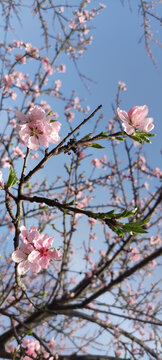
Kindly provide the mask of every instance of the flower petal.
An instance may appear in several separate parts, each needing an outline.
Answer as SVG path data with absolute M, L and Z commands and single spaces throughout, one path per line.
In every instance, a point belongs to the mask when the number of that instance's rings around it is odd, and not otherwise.
M 18 273 L 21 275 L 25 274 L 30 268 L 28 260 L 24 260 L 26 261 L 21 261 L 23 262 L 19 263 L 17 270 L 18 268 Z
M 26 258 L 26 254 L 21 250 L 19 249 L 13 252 L 11 257 L 14 262 L 18 263 L 22 261 Z
M 128 122 L 129 120 L 129 118 L 127 112 L 123 110 L 120 110 L 119 106 L 117 109 L 117 113 L 119 117 L 122 121 Z
M 41 255 L 40 256 L 40 252 L 36 250 L 34 250 L 29 254 L 28 259 L 28 261 L 32 262 L 32 263 L 39 260 Z

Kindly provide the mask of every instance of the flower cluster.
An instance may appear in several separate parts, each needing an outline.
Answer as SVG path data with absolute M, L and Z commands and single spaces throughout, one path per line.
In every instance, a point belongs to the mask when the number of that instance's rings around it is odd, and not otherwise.
M 31 339 L 33 338 L 27 339 L 26 338 L 22 340 L 22 349 L 25 350 L 25 354 L 27 354 L 21 359 L 24 360 L 32 360 L 33 358 L 35 359 L 39 357 L 50 360 L 54 360 L 54 357 L 49 355 L 51 354 L 50 353 L 46 351 L 43 350 L 41 346 L 39 341 L 37 340 Z M 15 350 L 17 352 L 17 356 L 18 354 L 20 349 L 20 345 L 16 346 L 16 348 L 14 344 L 8 344 L 5 348 L 5 350 L 11 354 L 14 354 Z M 54 351 L 53 347 L 54 349 L 53 343 L 56 347 L 56 344 L 53 338 L 48 342 L 49 348 L 51 347 Z
M 46 269 L 49 265 L 51 260 L 61 260 L 62 256 L 59 251 L 55 249 L 50 249 L 53 242 L 53 237 L 51 237 L 47 234 L 40 234 L 35 226 L 32 226 L 29 231 L 22 225 L 20 236 L 21 234 L 22 243 L 20 249 L 13 252 L 12 256 L 12 260 L 18 264 L 18 273 L 21 275 L 25 274 L 28 270 L 32 270 L 34 273 L 38 273 L 42 268 Z
M 41 107 L 37 106 L 32 107 L 30 110 L 27 116 L 21 112 L 17 110 L 15 110 L 15 114 L 18 120 L 24 124 L 18 124 L 18 129 L 20 138 L 23 144 L 29 146 L 27 147 L 33 150 L 37 150 L 39 144 L 45 147 L 48 147 L 50 142 L 55 144 L 59 142 L 60 137 L 58 133 L 60 129 L 61 125 L 61 123 L 52 119 L 52 114 L 50 114 L 46 115 L 44 110 Z
M 150 132 L 154 127 L 155 126 L 151 123 L 153 122 L 153 118 L 146 118 L 146 117 L 148 113 L 148 107 L 145 105 L 141 106 L 135 106 L 128 111 L 128 114 L 126 111 L 122 110 L 121 111 L 119 107 L 117 110 L 117 113 L 119 117 L 122 121 L 123 122 L 122 125 L 124 129 L 124 130 L 128 135 L 132 135 L 135 131 L 136 129 L 141 130 L 146 132 Z

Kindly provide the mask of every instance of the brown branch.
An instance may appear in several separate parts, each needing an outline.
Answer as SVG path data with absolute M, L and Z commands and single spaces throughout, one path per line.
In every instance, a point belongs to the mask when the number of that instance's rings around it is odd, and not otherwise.
M 135 273 L 137 271 L 138 271 L 143 268 L 153 260 L 162 255 L 162 247 L 160 247 L 160 248 L 153 252 L 142 260 L 143 261 L 139 262 L 135 265 L 127 270 L 121 274 L 115 279 L 111 281 L 108 285 L 103 288 L 102 288 L 88 298 L 82 302 L 82 306 L 78 306 L 84 308 L 85 306 L 101 295 L 111 290 L 114 286 L 119 284 L 124 280 Z

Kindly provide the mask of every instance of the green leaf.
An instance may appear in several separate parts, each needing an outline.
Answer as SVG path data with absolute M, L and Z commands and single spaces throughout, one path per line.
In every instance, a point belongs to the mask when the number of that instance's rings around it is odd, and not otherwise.
M 62 210 L 64 214 L 71 215 L 68 211 L 63 209 L 64 210 Z
M 140 130 L 136 130 L 134 134 L 130 136 L 132 137 L 130 138 L 132 138 L 137 141 L 141 143 L 142 144 L 144 144 L 144 142 L 151 143 L 150 139 L 148 138 L 151 137 L 156 136 L 156 134 L 150 134 L 144 131 Z
M 100 214 L 98 214 L 92 213 L 92 218 L 97 219 L 101 218 Z
M 33 189 L 32 188 L 32 187 L 31 183 L 28 182 L 25 186 L 25 188 Z
M 140 137 L 135 135 L 131 135 L 131 138 L 136 141 L 142 144 L 143 146 L 143 142 L 144 143 Z
M 140 138 L 145 141 L 149 143 L 151 143 L 150 139 L 148 139 L 148 137 L 144 135 L 141 135 Z
M 109 218 L 110 219 L 116 217 L 115 213 L 114 215 L 114 210 L 112 210 L 106 213 L 105 214 L 105 218 Z
M 52 119 L 51 118 L 50 123 L 56 122 L 58 120 Z
M 100 137 L 100 136 L 104 138 L 108 138 L 109 136 L 109 134 L 108 136 L 109 132 L 102 132 L 97 135 L 98 136 Z
M 93 133 L 90 133 L 88 134 L 81 139 L 81 140 L 85 140 L 90 138 Z
M 130 217 L 136 214 L 137 212 L 137 208 L 136 208 L 132 210 L 128 210 L 126 209 L 121 213 L 116 215 L 116 218 L 121 218 Z
M 33 329 L 29 329 L 27 332 L 27 335 L 32 335 L 33 333 Z
M 134 228 L 123 226 L 123 231 L 126 232 L 130 233 L 131 235 L 134 234 L 140 234 L 147 233 L 147 231 L 141 228 Z
M 123 238 L 124 234 L 124 231 L 122 229 L 115 227 L 114 226 L 113 230 L 119 237 Z
M 99 149 L 103 149 L 104 147 L 97 143 L 93 143 L 93 144 L 88 145 L 88 147 L 98 148 Z
M 13 354 L 13 359 L 17 356 L 18 352 L 18 351 L 15 347 Z
M 9 173 L 7 181 L 7 184 L 6 184 L 8 188 L 10 188 L 16 183 L 19 181 L 16 176 L 15 172 L 12 168 L 11 166 L 9 172 Z
M 48 292 L 46 291 L 42 292 L 44 293 L 39 293 L 38 296 L 40 297 L 44 297 L 48 295 Z
M 51 115 L 52 113 L 52 111 L 49 111 L 47 115 L 46 116 L 46 117 Z
M 45 210 L 50 208 L 49 207 L 45 205 L 45 206 L 40 207 L 41 210 Z
M 157 135 L 158 134 L 150 134 L 150 133 L 146 136 L 151 137 L 153 137 Z
M 75 202 L 75 200 L 72 200 L 72 201 L 67 204 L 69 205 L 73 205 Z
M 143 226 L 150 220 L 146 219 L 148 220 L 143 220 L 145 221 L 131 223 L 123 224 L 122 229 L 126 232 L 130 232 L 138 234 L 147 233 L 147 231 L 141 227 Z
M 122 136 L 120 136 L 116 136 L 115 139 L 120 141 L 124 141 L 127 137 L 127 136 L 120 137 Z

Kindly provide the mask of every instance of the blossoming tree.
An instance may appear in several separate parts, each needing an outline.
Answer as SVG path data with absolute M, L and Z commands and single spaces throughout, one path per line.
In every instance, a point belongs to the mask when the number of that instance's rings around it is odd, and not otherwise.
M 119 81 L 114 109 L 114 118 L 106 122 L 101 131 L 97 128 L 103 118 L 100 104 L 95 104 L 92 111 L 79 98 L 74 91 L 66 96 L 61 90 L 62 82 L 57 76 L 66 72 L 65 58 L 69 56 L 83 82 L 84 76 L 79 72 L 77 60 L 92 41 L 90 30 L 94 17 L 104 10 L 106 5 L 93 0 L 78 1 L 77 5 L 70 1 L 58 4 L 51 0 L 34 0 L 29 2 L 27 6 L 31 12 L 30 25 L 33 20 L 41 26 L 43 37 L 42 43 L 39 48 L 32 43 L 13 39 L 14 15 L 20 22 L 25 3 L 19 1 L 7 0 L 0 3 L 4 22 L 3 38 L 0 55 L 1 67 L 1 110 L 3 121 L 0 126 L 1 132 L 0 165 L 1 228 L 0 295 L 0 359 L 7 359 L 109 359 L 160 359 L 160 296 L 158 271 L 160 263 L 159 258 L 162 253 L 160 242 L 160 205 L 162 194 L 159 182 L 162 173 L 158 167 L 152 168 L 143 153 L 145 143 L 151 143 L 150 138 L 154 136 L 152 132 L 156 123 L 152 117 L 148 117 L 148 106 L 135 105 L 129 110 L 121 110 L 120 97 L 125 88 L 125 84 Z M 146 50 L 154 63 L 154 59 L 149 44 L 153 39 L 147 25 L 149 15 L 160 21 L 153 8 L 153 2 L 149 5 L 144 1 L 139 1 L 144 21 Z M 50 106 L 51 100 L 53 104 L 62 103 L 64 119 L 58 121 L 57 105 Z M 112 158 L 107 158 L 102 149 L 109 146 Z M 149 181 L 153 183 L 154 190 L 149 191 Z M 76 121 L 78 113 L 82 118 L 81 122 Z

